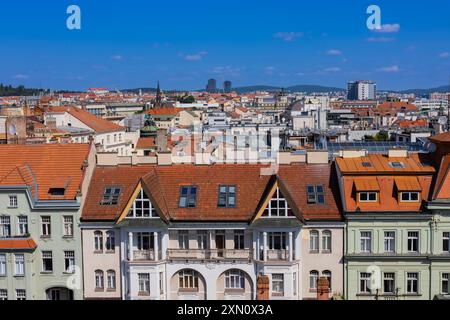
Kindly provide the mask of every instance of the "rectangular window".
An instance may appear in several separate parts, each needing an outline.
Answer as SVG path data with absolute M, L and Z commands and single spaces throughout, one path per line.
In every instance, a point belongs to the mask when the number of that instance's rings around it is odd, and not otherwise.
M 15 264 L 14 276 L 25 276 L 25 259 L 24 254 L 15 254 L 14 260 Z
M 310 242 L 309 248 L 310 246 L 310 252 L 319 252 L 319 231 L 315 230 L 311 230 L 309 233 L 310 239 L 309 244 Z
M 189 235 L 188 231 L 178 231 L 178 235 L 179 249 L 181 249 L 185 250 L 189 249 Z
M 325 202 L 324 187 L 322 186 L 316 186 L 308 185 L 307 188 L 307 203 L 310 204 L 324 204 Z
M 160 294 L 164 294 L 164 274 L 165 273 L 161 272 L 159 274 L 159 280 Z
M 64 251 L 64 255 L 65 271 L 67 273 L 74 273 L 75 271 L 75 255 L 74 251 Z
M 419 200 L 419 192 L 401 192 L 400 197 L 401 198 L 401 202 L 418 202 Z
M 395 251 L 395 232 L 391 231 L 388 231 L 384 232 L 384 251 L 387 253 L 394 253 Z
M 179 288 L 182 289 L 197 289 L 197 291 L 199 287 L 198 278 L 198 273 L 195 271 L 191 269 L 186 269 L 184 270 L 183 270 L 178 273 L 179 281 Z
M 285 250 L 286 248 L 286 233 L 284 232 L 269 232 L 268 235 L 268 248 L 271 250 Z
M 218 201 L 218 207 L 223 208 L 234 208 L 236 205 L 236 186 L 232 185 L 233 186 L 220 186 L 219 188 Z
M 6 289 L 0 289 L 0 301 L 4 301 L 8 300 L 8 293 Z
M 105 188 L 102 201 L 101 200 L 101 205 L 117 205 L 118 203 L 119 197 L 121 192 L 121 188 L 117 187 L 108 187 L 106 188 Z
M 449 277 L 450 273 L 442 273 L 441 278 L 441 290 L 442 294 L 446 294 L 446 295 L 450 294 L 449 289 Z
M 272 291 L 273 295 L 284 295 L 284 275 L 282 274 L 272 274 Z
M 17 289 L 16 292 L 16 300 L 26 300 L 26 290 L 22 289 Z
M 450 252 L 450 232 L 444 232 L 443 235 L 443 252 Z
M 6 254 L 0 254 L 0 276 L 6 276 L 7 274 L 7 266 L 6 268 L 7 263 L 6 258 Z
M 42 216 L 41 219 L 41 236 L 46 237 L 50 237 L 51 235 L 51 217 L 49 216 Z
M 410 294 L 418 294 L 419 274 L 417 273 L 407 273 L 407 293 Z
M 18 235 L 23 236 L 28 234 L 28 221 L 27 216 L 19 216 L 18 219 Z
M 322 252 L 329 253 L 331 252 L 332 238 L 332 234 L 330 230 L 324 230 L 322 233 Z
M 18 206 L 18 199 L 16 195 L 10 195 L 9 198 L 9 207 L 12 208 L 17 208 Z
M 293 274 L 293 293 L 295 297 L 297 294 L 297 274 L 295 271 Z
M 408 249 L 409 252 L 419 252 L 419 232 L 417 231 L 409 231 L 408 233 L 408 237 L 407 241 Z
M 0 237 L 10 237 L 11 235 L 11 226 L 10 217 L 8 216 L 0 216 Z
M 208 241 L 208 236 L 207 231 L 203 230 L 198 230 L 197 233 L 197 241 L 198 249 L 206 250 L 207 249 Z
M 43 266 L 42 268 L 43 272 L 52 272 L 53 270 L 53 265 L 52 252 L 50 251 L 42 251 L 42 258 Z
M 144 274 L 140 273 L 139 275 L 138 273 L 139 292 L 141 294 L 149 295 L 150 293 L 150 275 L 148 274 Z
M 73 222 L 73 217 L 71 216 L 64 216 L 63 219 L 63 235 L 66 237 L 72 237 L 73 235 L 73 231 L 74 227 Z
M 361 246 L 361 252 L 370 253 L 372 252 L 372 233 L 369 231 L 362 231 L 360 236 Z
M 111 270 L 107 271 L 107 285 L 108 289 L 113 290 L 116 288 L 116 274 L 114 270 Z
M 359 202 L 377 202 L 377 196 L 378 196 L 377 192 L 359 192 Z
M 245 247 L 244 240 L 245 242 L 245 235 L 244 230 L 235 230 L 234 233 L 234 249 L 239 250 L 243 250 Z
M 182 186 L 180 189 L 179 207 L 184 208 L 193 208 L 196 206 L 196 202 L 197 188 L 196 186 Z
M 149 250 L 153 248 L 154 248 L 154 237 L 152 237 L 150 232 L 138 232 L 137 235 L 137 246 L 138 250 Z
M 383 291 L 384 293 L 393 294 L 395 293 L 395 273 L 384 273 L 383 282 Z
M 371 293 L 370 286 L 371 274 L 369 273 L 360 272 L 360 293 L 364 294 L 368 294 Z

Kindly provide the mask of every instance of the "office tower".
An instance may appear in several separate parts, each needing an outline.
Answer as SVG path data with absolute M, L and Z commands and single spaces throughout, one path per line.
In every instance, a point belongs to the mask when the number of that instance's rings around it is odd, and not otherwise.
M 230 93 L 232 89 L 232 85 L 231 81 L 226 81 L 223 83 L 223 87 L 224 93 Z
M 374 100 L 376 97 L 376 83 L 372 81 L 353 81 L 348 83 L 348 94 L 347 96 L 348 100 Z
M 217 92 L 216 81 L 215 79 L 209 79 L 206 87 L 206 91 L 209 93 L 213 93 Z

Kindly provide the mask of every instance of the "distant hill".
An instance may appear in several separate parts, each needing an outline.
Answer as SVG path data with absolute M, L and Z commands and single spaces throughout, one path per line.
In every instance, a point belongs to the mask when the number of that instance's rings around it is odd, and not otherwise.
M 448 85 L 444 85 L 446 86 L 435 87 L 437 88 L 421 89 L 411 89 L 400 91 L 400 93 L 409 94 L 413 93 L 414 94 L 422 96 L 424 95 L 428 95 L 431 93 L 436 92 L 443 93 L 450 92 L 450 86 Z
M 17 87 L 14 87 L 10 85 L 4 85 L 0 83 L 0 96 L 32 96 L 37 95 L 42 92 L 43 92 L 45 93 L 49 91 L 44 89 L 26 88 L 21 85 Z
M 284 87 L 283 90 L 290 92 L 304 92 L 308 93 L 317 92 L 329 92 L 342 91 L 345 89 L 340 88 L 315 85 L 294 85 L 296 86 Z M 271 86 L 267 85 L 257 85 L 253 86 L 237 87 L 232 89 L 240 94 L 258 91 L 276 92 L 281 91 L 282 87 Z

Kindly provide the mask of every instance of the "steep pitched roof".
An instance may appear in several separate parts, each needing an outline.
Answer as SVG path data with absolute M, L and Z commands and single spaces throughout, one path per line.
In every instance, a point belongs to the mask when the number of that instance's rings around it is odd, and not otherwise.
M 433 200 L 450 199 L 450 153 L 442 158 L 438 173 L 436 177 L 435 185 L 433 195 Z
M 81 187 L 84 175 L 83 163 L 88 157 L 91 148 L 90 144 L 46 144 L 44 145 L 0 145 L 0 185 L 5 186 L 27 186 L 31 188 L 33 196 L 36 196 L 36 186 L 38 200 L 74 200 Z M 64 179 L 66 188 L 64 196 L 56 197 L 49 195 L 49 188 L 59 187 L 60 183 L 55 184 L 56 182 Z

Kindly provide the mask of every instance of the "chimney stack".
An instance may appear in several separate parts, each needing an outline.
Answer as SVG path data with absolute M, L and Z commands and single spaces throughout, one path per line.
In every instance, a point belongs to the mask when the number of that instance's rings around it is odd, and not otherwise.
M 329 282 L 327 278 L 325 277 L 321 277 L 318 279 L 317 288 L 317 300 L 330 300 L 329 295 Z
M 158 129 L 157 134 L 156 140 L 157 150 L 159 152 L 165 152 L 168 150 L 167 145 L 167 129 Z
M 269 300 L 269 282 L 270 284 L 269 277 L 266 275 L 259 275 L 257 281 L 257 300 Z

